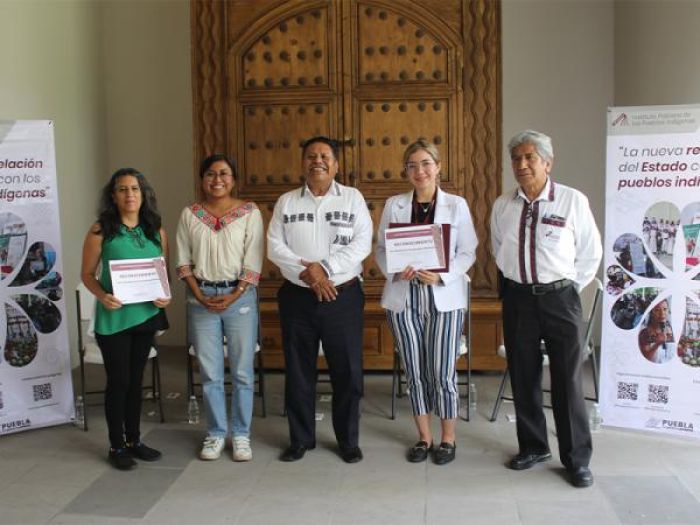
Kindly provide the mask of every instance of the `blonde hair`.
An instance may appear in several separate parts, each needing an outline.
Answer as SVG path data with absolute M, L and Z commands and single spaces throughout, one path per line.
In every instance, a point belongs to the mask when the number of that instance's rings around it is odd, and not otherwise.
M 422 150 L 429 154 L 437 165 L 441 162 L 439 152 L 435 145 L 427 140 L 422 138 L 420 138 L 407 147 L 403 155 L 403 166 L 407 164 L 409 158 L 415 153 Z

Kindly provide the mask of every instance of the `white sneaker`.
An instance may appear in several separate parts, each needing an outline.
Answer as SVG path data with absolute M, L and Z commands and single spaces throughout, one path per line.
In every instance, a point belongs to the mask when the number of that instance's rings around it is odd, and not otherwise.
M 252 451 L 250 445 L 250 441 L 249 437 L 243 436 L 236 436 L 232 438 L 233 448 L 233 461 L 241 462 L 248 461 L 252 460 Z
M 215 437 L 207 436 L 204 440 L 199 456 L 203 460 L 215 460 L 219 458 L 223 450 L 225 445 L 225 441 L 223 437 Z

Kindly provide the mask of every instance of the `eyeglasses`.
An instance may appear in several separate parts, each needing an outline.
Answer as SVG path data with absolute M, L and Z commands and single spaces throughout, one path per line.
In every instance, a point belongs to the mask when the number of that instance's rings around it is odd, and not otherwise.
M 204 173 L 204 178 L 208 180 L 213 180 L 217 177 L 222 180 L 231 179 L 233 178 L 233 172 L 224 171 L 220 172 L 208 171 Z
M 422 169 L 426 171 L 433 168 L 437 164 L 431 160 L 425 160 L 418 163 L 412 162 L 405 164 L 405 168 L 407 172 L 417 172 Z

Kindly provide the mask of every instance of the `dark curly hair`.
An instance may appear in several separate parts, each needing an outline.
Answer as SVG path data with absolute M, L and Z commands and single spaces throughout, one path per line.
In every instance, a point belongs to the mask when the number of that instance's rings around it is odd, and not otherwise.
M 156 244 L 160 246 L 159 232 L 161 225 L 161 217 L 157 207 L 155 192 L 142 173 L 132 168 L 122 168 L 113 173 L 109 181 L 102 190 L 99 205 L 97 222 L 104 240 L 108 240 L 116 236 L 119 231 L 122 221 L 113 199 L 114 189 L 119 178 L 126 176 L 132 176 L 137 179 L 142 197 L 142 202 L 139 212 L 139 223 L 146 237 Z

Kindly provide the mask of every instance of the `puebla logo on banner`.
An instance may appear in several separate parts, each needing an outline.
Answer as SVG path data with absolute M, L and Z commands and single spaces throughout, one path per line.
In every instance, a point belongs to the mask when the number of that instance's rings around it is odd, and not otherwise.
M 70 356 L 67 337 L 54 148 L 53 123 L 49 121 L 0 121 L 0 435 L 27 429 L 69 422 L 73 414 Z
M 685 436 L 700 437 L 700 319 L 700 106 L 629 107 L 608 109 L 606 185 L 606 225 L 604 255 L 605 288 L 602 325 L 601 408 L 605 424 Z

